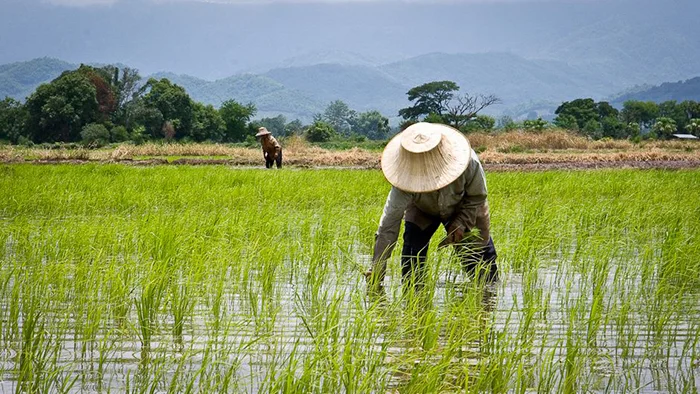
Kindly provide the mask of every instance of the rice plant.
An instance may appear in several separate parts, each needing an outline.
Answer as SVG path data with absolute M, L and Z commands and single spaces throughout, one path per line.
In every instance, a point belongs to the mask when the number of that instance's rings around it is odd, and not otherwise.
M 423 288 L 402 287 L 398 254 L 390 259 L 384 298 L 368 299 L 362 271 L 368 267 L 376 227 L 389 186 L 378 170 L 265 170 L 218 167 L 133 167 L 118 165 L 9 165 L 0 168 L 0 387 L 5 392 L 633 392 L 697 392 L 700 388 L 700 258 L 700 171 L 623 170 L 488 173 L 494 239 L 498 250 L 502 281 L 489 285 L 465 275 L 452 251 L 431 245 Z

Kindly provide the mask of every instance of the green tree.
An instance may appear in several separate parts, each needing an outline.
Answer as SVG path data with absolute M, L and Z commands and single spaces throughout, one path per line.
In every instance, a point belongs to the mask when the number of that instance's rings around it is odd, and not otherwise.
M 141 135 L 144 138 L 158 139 L 163 138 L 162 129 L 165 119 L 162 113 L 158 109 L 147 106 L 142 97 L 129 103 L 126 108 L 126 127 L 134 132 L 138 128 L 143 128 Z
M 576 123 L 576 130 L 583 130 L 586 124 L 592 120 L 598 121 L 600 117 L 599 115 L 598 108 L 594 100 L 590 98 L 583 99 L 577 99 L 570 102 L 564 102 L 555 110 L 555 114 L 559 116 L 554 119 L 554 123 L 560 127 L 572 129 L 571 119 L 573 118 Z
M 70 71 L 64 73 L 52 82 L 40 85 L 33 94 L 28 97 L 26 104 L 28 115 L 27 124 L 28 134 L 34 142 L 47 142 L 57 141 L 72 142 L 80 140 L 80 133 L 84 125 L 100 120 L 99 106 L 96 96 L 97 89 L 86 75 L 76 71 Z
M 663 117 L 673 119 L 676 123 L 678 129 L 684 129 L 689 120 L 686 115 L 684 109 L 674 100 L 671 100 L 662 102 L 658 105 L 659 109 L 658 117 L 661 118 Z
M 399 110 L 399 115 L 406 120 L 419 120 L 431 114 L 442 116 L 447 112 L 449 103 L 454 98 L 455 92 L 459 90 L 459 86 L 455 82 L 449 81 L 434 81 L 410 89 L 407 93 L 409 101 L 413 102 L 412 106 Z
M 603 129 L 602 125 L 599 121 L 595 119 L 590 119 L 584 126 L 582 130 L 583 134 L 593 139 L 599 139 L 603 137 Z
M 190 136 L 194 141 L 201 142 L 207 140 L 218 142 L 223 140 L 226 130 L 226 125 L 219 113 L 212 105 L 206 105 L 199 103 L 194 103 L 194 119 Z
M 349 106 L 344 102 L 340 100 L 337 100 L 330 103 L 325 110 L 321 118 L 322 120 L 331 125 L 336 132 L 341 135 L 348 136 L 350 135 L 353 124 L 357 115 L 355 111 L 349 108 Z
M 142 78 L 139 74 L 138 70 L 127 67 L 120 69 L 118 67 L 110 65 L 103 68 L 105 72 L 111 76 L 110 81 L 115 96 L 116 104 L 116 109 L 111 120 L 118 124 L 126 125 L 127 109 L 130 102 L 139 99 L 143 94 L 146 88 L 140 84 Z
M 652 129 L 653 134 L 659 139 L 670 139 L 675 132 L 677 131 L 677 127 L 676 123 L 673 119 L 665 117 L 660 117 L 653 126 Z
M 621 112 L 622 120 L 626 123 L 638 123 L 642 128 L 646 129 L 650 127 L 659 115 L 659 108 L 657 104 L 650 101 L 646 102 L 629 100 L 623 104 L 623 109 Z
M 13 143 L 17 143 L 20 136 L 24 136 L 26 122 L 28 114 L 25 107 L 20 102 L 9 97 L 8 97 L 1 101 L 0 102 L 0 141 L 7 140 Z
M 109 132 L 109 138 L 111 142 L 121 142 L 129 140 L 130 136 L 126 127 L 120 125 L 113 127 Z
M 336 133 L 332 125 L 321 121 L 316 121 L 310 126 L 306 132 L 306 139 L 311 142 L 324 142 L 328 141 L 334 137 Z
M 167 79 L 164 78 L 159 80 L 152 78 L 148 80 L 145 86 L 146 93 L 142 99 L 146 107 L 156 109 L 161 113 L 165 122 L 170 122 L 174 128 L 175 133 L 174 138 L 179 139 L 190 134 L 193 120 L 194 104 L 184 88 L 172 83 Z
M 700 136 L 700 119 L 696 118 L 694 118 L 689 121 L 685 128 L 686 132 L 687 132 L 696 136 Z
M 268 117 L 260 119 L 257 123 L 260 126 L 264 127 L 274 135 L 277 136 L 287 136 L 285 125 L 286 127 L 286 119 L 284 115 L 279 115 L 275 117 Z
M 494 118 L 486 115 L 478 115 L 461 128 L 461 131 L 465 132 L 484 131 L 491 131 L 495 127 L 496 121 Z
M 685 114 L 686 120 L 696 119 L 700 118 L 700 102 L 689 100 L 687 100 L 677 105 Z
M 241 142 L 246 139 L 246 135 L 250 135 L 250 131 L 247 126 L 247 125 L 250 120 L 256 113 L 256 108 L 254 104 L 250 103 L 244 105 L 239 103 L 234 100 L 227 100 L 220 107 L 219 112 L 226 126 L 226 132 L 224 140 L 230 142 Z
M 390 131 L 389 120 L 377 111 L 367 111 L 369 112 L 364 112 L 357 115 L 356 119 L 354 119 L 352 128 L 354 132 L 371 140 L 382 140 L 387 138 Z
M 596 103 L 596 112 L 598 113 L 598 117 L 599 121 L 601 121 L 606 118 L 619 118 L 619 111 L 607 102 L 604 101 Z
M 602 136 L 607 137 L 619 139 L 630 137 L 630 134 L 628 133 L 624 123 L 620 121 L 617 116 L 609 116 L 605 117 L 601 120 Z
M 580 130 L 578 125 L 577 120 L 573 115 L 570 114 L 558 115 L 554 120 L 554 124 L 558 127 L 563 129 L 575 131 Z
M 299 119 L 295 119 L 285 125 L 285 136 L 292 136 L 290 135 L 298 134 L 302 132 L 304 128 L 304 126 L 300 120 Z
M 636 138 L 640 136 L 641 127 L 638 123 L 632 122 L 630 122 L 624 126 L 626 135 L 632 138 Z

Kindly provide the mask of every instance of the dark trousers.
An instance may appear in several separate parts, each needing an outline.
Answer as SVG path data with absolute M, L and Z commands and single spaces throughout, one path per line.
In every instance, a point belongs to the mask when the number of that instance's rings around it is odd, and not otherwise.
M 405 222 L 405 227 L 401 260 L 402 266 L 402 278 L 404 283 L 422 282 L 429 243 L 431 238 L 440 225 L 441 221 L 436 221 L 424 229 L 411 222 Z M 490 238 L 486 247 L 476 250 L 471 250 L 465 245 L 456 245 L 456 250 L 460 257 L 462 265 L 469 276 L 477 276 L 481 279 L 491 283 L 499 279 L 496 262 L 497 255 L 492 237 Z
M 282 152 L 281 149 L 279 153 L 276 158 L 275 160 L 266 158 L 266 168 L 272 168 L 275 163 L 277 168 L 281 168 L 282 166 Z

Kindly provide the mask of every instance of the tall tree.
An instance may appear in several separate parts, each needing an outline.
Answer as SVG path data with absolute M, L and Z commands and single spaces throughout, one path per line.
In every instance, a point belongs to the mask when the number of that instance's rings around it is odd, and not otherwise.
M 263 118 L 257 121 L 258 125 L 264 127 L 274 135 L 277 136 L 287 136 L 285 128 L 286 123 L 286 119 L 283 115 L 279 115 L 271 118 L 267 117 Z
M 656 121 L 651 130 L 658 139 L 670 139 L 675 132 L 677 131 L 677 127 L 676 123 L 673 119 L 664 117 L 659 117 Z
M 419 120 L 431 114 L 437 115 L 441 117 L 447 110 L 449 102 L 454 98 L 455 92 L 459 90 L 459 86 L 454 81 L 433 81 L 410 89 L 407 93 L 409 101 L 413 102 L 412 106 L 399 110 L 399 115 L 406 120 Z
M 354 120 L 357 115 L 355 111 L 350 109 L 346 103 L 340 100 L 337 100 L 330 103 L 325 110 L 322 116 L 322 120 L 331 125 L 338 134 L 349 136 Z
M 223 140 L 226 130 L 226 125 L 219 113 L 212 105 L 206 105 L 196 102 L 194 105 L 194 118 L 191 132 L 189 136 L 195 141 L 199 142 L 207 140 L 217 142 Z
M 659 107 L 655 102 L 649 101 L 648 102 L 636 101 L 626 101 L 623 105 L 623 110 L 621 111 L 621 115 L 625 123 L 638 123 L 644 129 L 650 128 L 658 116 L 659 114 Z
M 175 129 L 175 133 L 174 137 L 178 139 L 190 134 L 193 120 L 193 102 L 187 93 L 184 88 L 172 83 L 167 79 L 164 78 L 159 80 L 150 78 L 145 87 L 147 92 L 144 97 L 144 103 L 147 107 L 156 109 L 163 115 L 164 122 L 170 122 Z
M 26 106 L 28 113 L 27 127 L 32 140 L 36 142 L 55 141 L 71 142 L 80 140 L 80 133 L 84 125 L 97 121 L 100 117 L 99 106 L 97 99 L 97 90 L 89 78 L 81 72 L 70 71 L 64 73 L 56 79 L 50 83 L 40 85 L 34 93 L 27 99 Z
M 116 103 L 116 110 L 113 116 L 113 123 L 126 124 L 127 110 L 128 104 L 132 101 L 138 99 L 144 92 L 147 86 L 141 86 L 141 77 L 138 70 L 126 67 L 120 70 L 118 67 L 110 65 L 102 68 L 106 74 L 110 75 L 110 83 L 114 92 Z
M 4 100 L 0 101 L 0 140 L 7 140 L 14 143 L 19 142 L 21 136 L 24 136 L 25 126 L 27 119 L 27 112 L 25 107 L 20 102 L 7 96 Z
M 377 140 L 386 139 L 390 131 L 389 120 L 377 111 L 369 111 L 358 114 L 353 123 L 353 131 L 358 134 L 367 137 L 368 139 Z
M 294 134 L 298 134 L 302 132 L 304 128 L 304 127 L 303 123 L 298 119 L 294 119 L 296 120 L 291 121 L 285 125 L 285 136 L 290 136 Z
M 586 98 L 584 99 L 577 99 L 570 102 L 564 102 L 556 109 L 555 114 L 558 115 L 554 122 L 561 127 L 565 125 L 570 126 L 570 120 L 571 118 L 575 119 L 577 130 L 583 130 L 588 123 L 592 121 L 599 121 L 600 118 L 598 108 L 595 102 L 592 98 Z
M 245 105 L 239 103 L 234 100 L 227 100 L 220 107 L 219 112 L 226 126 L 225 141 L 234 142 L 239 142 L 244 141 L 249 131 L 247 124 L 256 112 L 255 104 L 249 103 Z

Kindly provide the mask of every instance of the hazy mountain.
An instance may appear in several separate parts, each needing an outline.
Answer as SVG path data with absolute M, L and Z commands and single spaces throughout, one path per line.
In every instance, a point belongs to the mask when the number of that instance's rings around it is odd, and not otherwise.
M 0 5 L 0 63 L 15 62 L 45 56 L 55 57 L 74 63 L 126 63 L 148 74 L 163 70 L 210 79 L 218 79 L 246 71 L 261 72 L 275 68 L 302 67 L 322 63 L 371 66 L 436 52 L 447 53 L 509 52 L 526 59 L 546 59 L 567 63 L 584 75 L 597 72 L 614 84 L 617 78 L 633 80 L 635 84 L 690 78 L 700 73 L 700 29 L 696 16 L 700 14 L 700 3 L 696 0 L 542 0 L 478 1 L 463 0 L 442 2 L 373 0 L 357 1 L 290 1 L 272 0 L 268 2 L 127 0 L 97 1 L 109 5 L 72 7 L 53 5 L 59 0 L 1 0 Z M 62 3 L 87 4 L 89 0 L 69 0 Z
M 2 65 L 0 65 L 0 100 L 8 96 L 19 100 L 23 100 L 33 92 L 41 83 L 53 80 L 65 71 L 77 68 L 77 66 L 60 60 L 48 58 L 42 58 L 33 60 L 26 62 L 19 62 Z
M 339 64 L 321 64 L 312 66 L 277 69 L 269 71 L 265 75 L 289 87 L 303 92 L 309 96 L 313 97 L 326 104 L 334 100 L 340 99 L 348 103 L 350 107 L 361 111 L 377 109 L 392 116 L 398 111 L 397 106 L 404 103 L 407 86 L 398 82 L 389 74 L 375 67 L 337 65 Z
M 645 89 L 635 89 L 634 91 L 622 94 L 613 98 L 611 103 L 620 106 L 627 100 L 652 101 L 659 103 L 666 101 L 673 100 L 680 102 L 687 100 L 691 100 L 700 102 L 700 77 L 696 77 L 685 81 L 672 82 L 664 83 L 658 86 L 648 87 Z
M 167 78 L 171 81 L 185 88 L 192 98 L 197 101 L 218 106 L 223 102 L 230 99 L 243 103 L 253 102 L 258 110 L 257 117 L 272 116 L 282 114 L 292 119 L 297 117 L 308 121 L 316 113 L 322 112 L 325 107 L 325 103 L 288 87 L 281 83 L 267 76 L 250 74 L 242 74 L 214 81 L 208 81 L 186 75 L 178 75 L 170 73 L 156 73 L 150 77 L 161 78 Z
M 218 106 L 225 100 L 234 99 L 243 103 L 252 102 L 257 106 L 259 117 L 283 114 L 288 117 L 310 121 L 314 114 L 322 112 L 331 100 L 343 100 L 357 111 L 378 110 L 389 117 L 397 117 L 398 110 L 408 105 L 406 93 L 412 87 L 434 80 L 452 80 L 459 84 L 462 92 L 474 94 L 494 94 L 502 99 L 502 104 L 489 109 L 488 113 L 495 115 L 505 113 L 517 118 L 539 116 L 547 118 L 562 101 L 583 97 L 603 99 L 626 88 L 624 77 L 611 83 L 603 73 L 597 74 L 556 61 L 530 60 L 508 53 L 464 54 L 433 53 L 378 66 L 327 64 L 273 69 L 263 74 L 239 74 L 212 81 L 185 75 L 164 72 L 145 77 L 167 78 L 186 89 L 194 100 Z M 21 100 L 31 93 L 40 82 L 48 82 L 65 70 L 77 68 L 72 64 L 53 59 L 43 58 L 27 62 L 0 66 L 0 92 Z M 622 99 L 651 96 L 677 99 L 692 98 L 693 90 L 697 89 L 698 79 L 676 84 L 665 84 L 646 92 L 640 92 L 641 88 L 626 91 Z M 628 95 L 635 92 L 641 96 Z

